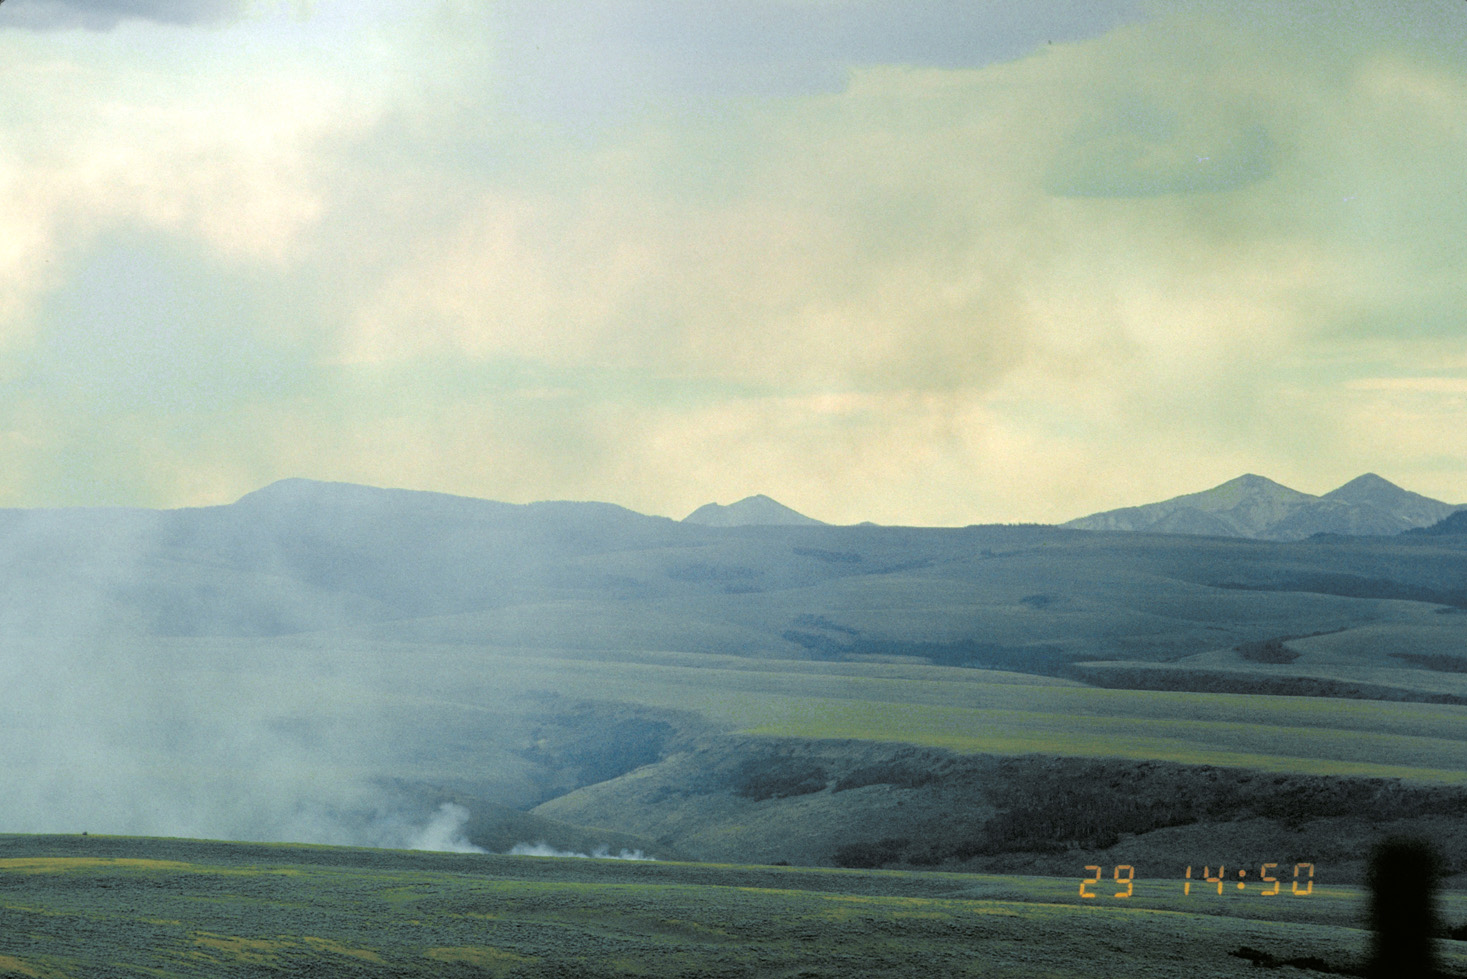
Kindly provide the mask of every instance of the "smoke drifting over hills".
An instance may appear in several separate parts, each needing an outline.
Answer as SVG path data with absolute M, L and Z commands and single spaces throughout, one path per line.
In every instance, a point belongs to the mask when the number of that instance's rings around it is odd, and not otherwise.
M 116 509 L 0 511 L 0 682 L 9 699 L 0 720 L 0 826 L 17 832 L 77 831 L 473 851 L 470 830 L 504 835 L 484 814 L 486 805 L 524 809 L 590 779 L 612 777 L 653 757 L 667 725 L 623 718 L 597 734 L 601 751 L 555 746 L 567 706 L 547 696 L 561 687 L 556 666 L 531 651 L 489 655 L 482 646 L 506 627 L 540 649 L 563 642 L 564 616 L 518 613 L 568 589 L 589 595 L 605 587 L 605 571 L 577 566 L 581 558 L 665 543 L 680 525 L 600 504 L 509 505 L 447 496 L 294 480 L 278 483 L 226 507 L 170 511 Z M 531 825 L 555 847 L 593 850 L 598 842 Z M 593 737 L 584 718 L 571 740 Z
M 464 853 L 482 853 L 487 851 L 469 842 L 465 834 L 465 826 L 471 815 L 465 807 L 445 802 L 419 834 L 408 841 L 406 849 Z
M 431 849 L 462 849 L 457 836 L 464 814 L 448 806 L 437 811 L 378 782 L 370 762 L 378 757 L 395 764 L 387 741 L 394 732 L 371 723 L 372 660 L 298 648 L 262 655 L 259 649 L 139 640 L 66 639 L 7 643 L 0 674 L 8 700 L 0 741 L 6 765 L 0 820 L 10 830 L 24 832 L 74 831 L 352 844 Z
M 79 831 L 399 846 L 453 843 L 452 810 L 380 779 L 412 768 L 405 759 L 442 733 L 443 718 L 425 710 L 416 725 L 392 699 L 392 689 L 412 667 L 387 649 L 320 636 L 384 613 L 367 576 L 341 562 L 344 527 L 322 512 L 304 515 L 287 501 L 201 511 L 80 510 L 0 512 L 0 626 L 5 630 L 0 675 L 8 700 L 0 722 L 0 752 L 6 759 L 0 821 L 13 831 Z M 482 784 L 495 784 L 494 765 L 480 755 L 477 776 Z M 290 528 L 300 519 L 313 526 L 302 541 Z M 485 713 L 506 706 L 487 696 L 480 702 Z M 292 638 L 250 643 L 248 637 L 292 634 Z M 495 730 L 493 718 L 478 723 L 480 735 Z M 353 508 L 338 501 L 338 515 Z

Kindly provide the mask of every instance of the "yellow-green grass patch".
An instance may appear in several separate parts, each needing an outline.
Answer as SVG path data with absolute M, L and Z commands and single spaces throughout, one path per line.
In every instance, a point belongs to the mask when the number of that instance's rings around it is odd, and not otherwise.
M 30 979 L 70 979 L 69 974 L 12 956 L 0 954 L 0 972 L 26 977 Z
M 293 942 L 208 933 L 195 933 L 190 936 L 194 945 L 223 954 L 227 960 L 251 964 L 273 964 L 279 961 L 278 953 L 294 947 Z
M 304 936 L 299 939 L 301 945 L 316 951 L 353 958 L 375 963 L 382 963 L 383 959 L 377 951 L 367 948 L 349 946 L 333 939 L 314 936 Z
M 491 946 L 463 946 L 461 947 L 437 947 L 428 949 L 424 954 L 430 960 L 451 964 L 463 964 L 477 967 L 497 976 L 506 975 L 520 967 L 535 964 L 540 959 L 516 954 Z
M 1434 719 L 1416 726 L 1435 735 L 1382 733 L 1351 727 L 1300 726 L 1243 719 L 1232 721 L 1185 719 L 1187 701 L 1175 694 L 1177 718 L 1082 715 L 1044 711 L 973 709 L 830 700 L 791 701 L 783 717 L 744 729 L 754 735 L 814 739 L 846 739 L 911 743 L 969 753 L 1015 754 L 1036 753 L 1168 761 L 1316 774 L 1397 777 L 1448 783 L 1467 783 L 1467 742 L 1446 723 L 1467 721 L 1467 713 Z M 1294 703 L 1272 703 L 1274 717 L 1290 718 Z M 1312 705 L 1302 705 L 1300 715 L 1307 716 Z M 1264 698 L 1277 702 L 1307 698 Z
M 0 871 L 9 871 L 21 873 L 61 873 L 101 869 L 189 871 L 197 872 L 202 869 L 195 865 L 176 861 L 129 858 L 89 857 L 28 857 L 0 859 Z

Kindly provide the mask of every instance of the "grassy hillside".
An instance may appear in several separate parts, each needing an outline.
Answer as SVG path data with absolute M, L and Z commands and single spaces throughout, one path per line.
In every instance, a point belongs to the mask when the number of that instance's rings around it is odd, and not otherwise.
M 1182 892 L 1180 881 L 1139 877 L 1127 899 L 1108 873 L 1090 901 L 1079 896 L 1083 867 L 1067 879 L 496 857 L 92 837 L 0 837 L 0 975 L 61 979 L 310 975 L 353 976 L 882 976 L 1131 977 L 1256 975 L 1255 960 L 1298 961 L 1317 971 L 1344 972 L 1365 955 L 1359 892 L 1320 880 L 1310 895 Z M 1466 945 L 1442 942 L 1451 975 L 1467 975 Z M 1462 895 L 1451 894 L 1445 916 L 1455 922 L 1467 908 Z
M 539 806 L 535 812 L 573 823 L 612 827 L 669 845 L 702 860 L 1063 875 L 1089 863 L 1146 865 L 1156 873 L 1181 875 L 1188 864 L 1242 866 L 1268 861 L 1315 863 L 1337 882 L 1362 882 L 1365 856 L 1383 835 L 1431 838 L 1444 859 L 1444 872 L 1467 884 L 1467 788 L 1390 780 L 1267 773 L 1249 769 L 1035 755 L 995 756 L 866 743 L 748 739 L 740 742 L 712 741 L 621 777 L 578 790 Z

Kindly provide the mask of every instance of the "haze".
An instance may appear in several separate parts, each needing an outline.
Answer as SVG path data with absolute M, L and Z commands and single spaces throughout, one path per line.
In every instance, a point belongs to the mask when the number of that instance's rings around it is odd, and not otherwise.
M 1016 3 L 772 0 L 717 5 L 651 0 L 575 4 L 269 0 L 9 0 L 0 19 L 0 505 L 218 505 L 288 475 L 435 490 L 503 500 L 598 499 L 669 517 L 761 492 L 823 521 L 934 524 L 1056 520 L 1203 489 L 1247 471 L 1317 494 L 1369 470 L 1436 499 L 1463 499 L 1467 414 L 1462 226 L 1467 199 L 1467 5 L 1450 1 Z

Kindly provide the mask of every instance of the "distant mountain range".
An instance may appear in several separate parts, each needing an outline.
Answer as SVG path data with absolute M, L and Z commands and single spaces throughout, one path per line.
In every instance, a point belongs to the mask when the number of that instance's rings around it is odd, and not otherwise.
M 1152 504 L 1107 511 L 1070 521 L 1062 526 L 1075 529 L 1203 535 L 1285 541 L 1303 539 L 1320 533 L 1356 536 L 1386 536 L 1435 525 L 1467 506 L 1450 504 L 1410 492 L 1370 472 L 1320 496 L 1303 493 L 1258 475 L 1246 474 L 1211 489 Z
M 691 524 L 720 527 L 743 526 L 820 526 L 824 522 L 805 516 L 763 494 L 748 497 L 726 506 L 715 503 L 709 503 L 700 507 L 684 518 L 682 522 Z

